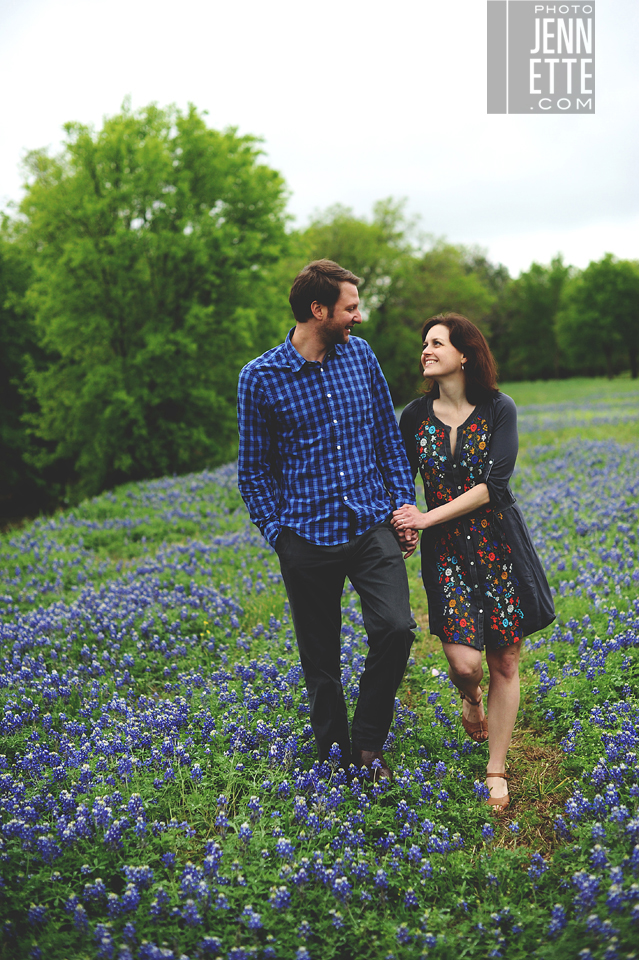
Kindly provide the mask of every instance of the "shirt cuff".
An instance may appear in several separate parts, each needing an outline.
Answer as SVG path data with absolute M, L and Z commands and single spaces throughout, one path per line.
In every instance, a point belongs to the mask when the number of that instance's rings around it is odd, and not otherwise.
M 281 524 L 275 520 L 267 522 L 261 530 L 262 534 L 269 544 L 274 547 L 276 541 L 281 531 Z

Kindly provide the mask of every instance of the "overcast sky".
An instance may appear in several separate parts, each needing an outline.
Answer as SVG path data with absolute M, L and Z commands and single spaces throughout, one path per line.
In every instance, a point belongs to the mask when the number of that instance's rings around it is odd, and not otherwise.
M 194 103 L 217 129 L 232 125 L 263 138 L 267 161 L 284 175 L 291 191 L 290 210 L 303 225 L 313 211 L 339 202 L 367 215 L 376 199 L 407 197 L 409 212 L 420 215 L 423 230 L 456 242 L 480 245 L 515 273 L 562 251 L 569 262 L 582 266 L 610 251 L 621 257 L 639 258 L 639 107 L 639 3 L 635 0 L 596 0 L 596 115 L 486 115 L 486 0 L 327 0 L 313 4 L 298 0 L 171 0 L 0 0 L 0 89 L 4 92 L 0 144 L 0 203 L 21 196 L 20 159 L 29 148 L 59 147 L 62 123 L 73 120 L 100 126 L 104 116 L 116 113 L 127 94 L 136 108 L 155 100 L 159 105 Z

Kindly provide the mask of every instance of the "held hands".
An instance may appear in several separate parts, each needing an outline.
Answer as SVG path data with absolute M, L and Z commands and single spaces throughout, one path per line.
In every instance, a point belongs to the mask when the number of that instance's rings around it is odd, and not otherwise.
M 407 559 L 413 554 L 418 544 L 419 537 L 418 530 L 423 529 L 426 525 L 425 521 L 426 515 L 421 513 L 414 505 L 405 504 L 398 510 L 394 511 L 391 521 L 399 537 L 404 554 L 404 558 Z
M 429 525 L 426 513 L 421 513 L 415 505 L 404 504 L 402 507 L 394 511 L 391 522 L 401 537 L 404 531 L 425 529 Z
M 408 559 L 415 551 L 419 542 L 419 535 L 417 531 L 412 529 L 397 530 L 404 559 Z

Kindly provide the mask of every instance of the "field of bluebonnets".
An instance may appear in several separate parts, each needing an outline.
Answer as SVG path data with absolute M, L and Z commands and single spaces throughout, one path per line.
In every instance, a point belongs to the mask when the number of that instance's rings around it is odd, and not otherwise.
M 483 803 L 486 748 L 465 738 L 439 646 L 429 636 L 416 558 L 409 562 L 415 612 L 421 627 L 386 748 L 397 777 L 392 785 L 348 780 L 338 768 L 315 763 L 306 696 L 275 555 L 249 523 L 236 489 L 234 468 L 130 485 L 6 534 L 0 545 L 2 752 L 0 759 L 2 958 L 217 958 L 336 958 L 631 957 L 639 938 L 639 600 L 638 512 L 639 508 L 639 392 L 630 381 L 519 386 L 510 391 L 521 405 L 522 452 L 514 486 L 556 594 L 558 622 L 524 643 L 522 708 L 510 757 L 512 807 L 501 821 L 493 819 Z M 366 650 L 359 605 L 347 587 L 343 603 L 343 680 L 352 702 Z

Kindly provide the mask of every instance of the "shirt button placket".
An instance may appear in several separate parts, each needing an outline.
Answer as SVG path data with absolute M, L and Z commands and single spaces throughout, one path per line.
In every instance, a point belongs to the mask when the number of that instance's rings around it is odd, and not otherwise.
M 340 439 L 339 428 L 339 419 L 335 417 L 335 411 L 333 403 L 333 388 L 324 386 L 322 389 L 326 389 L 325 398 L 326 398 L 329 415 L 332 420 L 333 424 L 336 428 L 335 432 L 338 440 Z M 345 478 L 345 473 L 341 457 L 341 453 L 342 447 L 341 443 L 336 443 L 336 450 L 341 452 L 337 458 L 337 469 L 339 478 Z M 348 502 L 348 495 L 342 493 L 342 498 L 344 502 Z M 343 489 L 343 480 L 338 479 L 338 486 Z M 324 374 L 325 372 L 324 368 L 320 367 L 321 373 Z

